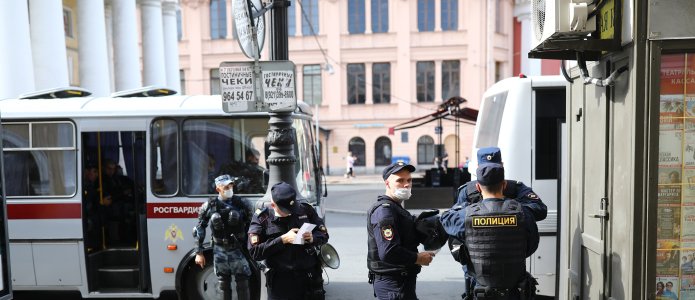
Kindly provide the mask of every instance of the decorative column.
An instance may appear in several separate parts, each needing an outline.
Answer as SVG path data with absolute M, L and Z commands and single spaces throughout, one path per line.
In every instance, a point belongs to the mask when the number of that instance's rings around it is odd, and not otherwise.
M 93 96 L 107 96 L 111 93 L 108 60 L 104 4 L 104 1 L 84 0 L 78 0 L 77 4 L 79 55 L 79 68 L 80 82 L 82 87 L 92 92 Z
M 26 1 L 0 1 L 0 67 L 0 99 L 12 98 L 16 97 L 20 94 L 35 91 L 33 66 L 31 54 L 31 47 L 28 8 Z
M 521 45 L 520 54 L 521 52 L 520 61 L 520 72 L 528 76 L 535 75 L 541 75 L 541 59 L 529 59 L 527 56 L 530 50 L 533 39 L 534 30 L 532 26 L 531 9 L 531 1 L 519 1 L 514 7 L 514 15 L 521 24 L 521 36 L 517 38 L 521 38 L 520 47 Z
M 34 75 L 36 90 L 41 90 L 45 89 L 69 86 L 68 68 L 63 15 L 63 8 L 61 0 L 29 0 L 29 7 L 31 40 L 34 68 Z M 12 24 L 11 28 L 15 28 Z
M 166 76 L 164 44 L 164 37 L 162 14 L 162 0 L 141 0 L 140 4 L 141 12 L 142 36 L 143 66 L 143 81 L 145 86 L 153 85 L 156 86 L 166 86 L 167 83 Z
M 365 34 L 371 34 L 372 32 L 372 23 L 371 0 L 365 0 Z
M 162 8 L 164 39 L 165 62 L 166 68 L 166 83 L 167 87 L 181 93 L 179 66 L 178 39 L 177 18 L 178 0 L 165 0 L 162 4 Z
M 434 76 L 435 82 L 435 89 L 434 102 L 442 102 L 447 99 L 442 99 L 442 61 L 440 60 L 436 60 L 434 61 L 435 65 Z
M 114 63 L 113 40 L 113 11 L 112 6 L 110 0 L 106 0 L 104 12 L 105 16 L 105 23 L 107 46 L 107 51 L 109 74 L 109 83 L 110 91 L 115 91 L 115 78 Z
M 442 31 L 441 22 L 441 13 L 442 15 L 441 8 L 441 0 L 436 0 L 434 1 L 435 3 L 435 19 L 434 17 L 435 22 L 434 31 L 437 32 Z
M 141 78 L 139 57 L 136 12 L 136 4 L 135 0 L 118 0 L 112 1 L 113 19 L 113 46 L 114 58 L 115 80 L 115 91 L 121 91 L 133 89 L 141 87 Z

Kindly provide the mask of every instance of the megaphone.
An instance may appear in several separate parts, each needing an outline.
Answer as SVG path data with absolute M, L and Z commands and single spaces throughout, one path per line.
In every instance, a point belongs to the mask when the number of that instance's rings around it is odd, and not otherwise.
M 331 244 L 326 243 L 321 246 L 319 250 L 319 257 L 322 263 L 322 267 L 328 267 L 333 269 L 337 269 L 340 265 L 340 259 L 338 254 L 335 248 Z

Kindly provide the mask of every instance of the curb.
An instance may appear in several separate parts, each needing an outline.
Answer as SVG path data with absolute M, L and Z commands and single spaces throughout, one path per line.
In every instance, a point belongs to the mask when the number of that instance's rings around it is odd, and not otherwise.
M 342 209 L 332 209 L 326 208 L 325 210 L 326 212 L 337 213 L 345 214 L 362 215 L 367 215 L 367 212 L 365 211 L 344 210 Z

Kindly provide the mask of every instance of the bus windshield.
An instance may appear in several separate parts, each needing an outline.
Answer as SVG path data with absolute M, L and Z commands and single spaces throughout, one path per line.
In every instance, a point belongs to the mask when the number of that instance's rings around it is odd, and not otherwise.
M 490 96 L 485 98 L 481 108 L 480 115 L 477 124 L 477 139 L 475 147 L 478 148 L 497 146 L 503 113 L 507 96 L 506 90 L 505 92 Z
M 156 119 L 152 124 L 152 150 L 151 169 L 153 194 L 164 197 L 182 194 L 188 196 L 209 196 L 216 193 L 213 184 L 214 178 L 222 173 L 240 177 L 236 187 L 236 194 L 255 195 L 263 195 L 267 188 L 268 165 L 266 161 L 270 153 L 265 141 L 268 131 L 268 118 L 260 117 L 246 117 L 244 118 L 189 118 L 181 120 L 165 118 Z M 311 203 L 316 203 L 315 170 L 312 152 L 310 123 L 306 120 L 295 119 L 293 124 L 296 131 L 295 154 L 297 161 L 295 168 L 299 193 Z

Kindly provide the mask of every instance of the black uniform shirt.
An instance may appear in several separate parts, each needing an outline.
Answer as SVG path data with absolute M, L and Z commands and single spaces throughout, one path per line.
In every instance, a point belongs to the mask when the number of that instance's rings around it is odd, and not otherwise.
M 298 212 L 286 217 L 276 216 L 273 209 L 265 208 L 253 216 L 249 229 L 248 247 L 251 257 L 256 261 L 265 260 L 268 267 L 284 271 L 303 270 L 311 269 L 319 263 L 313 247 L 324 244 L 328 241 L 328 234 L 323 221 L 309 204 L 301 203 Z M 313 231 L 313 243 L 301 245 L 293 244 L 283 244 L 281 236 L 293 228 L 300 228 L 305 222 L 317 225 Z

